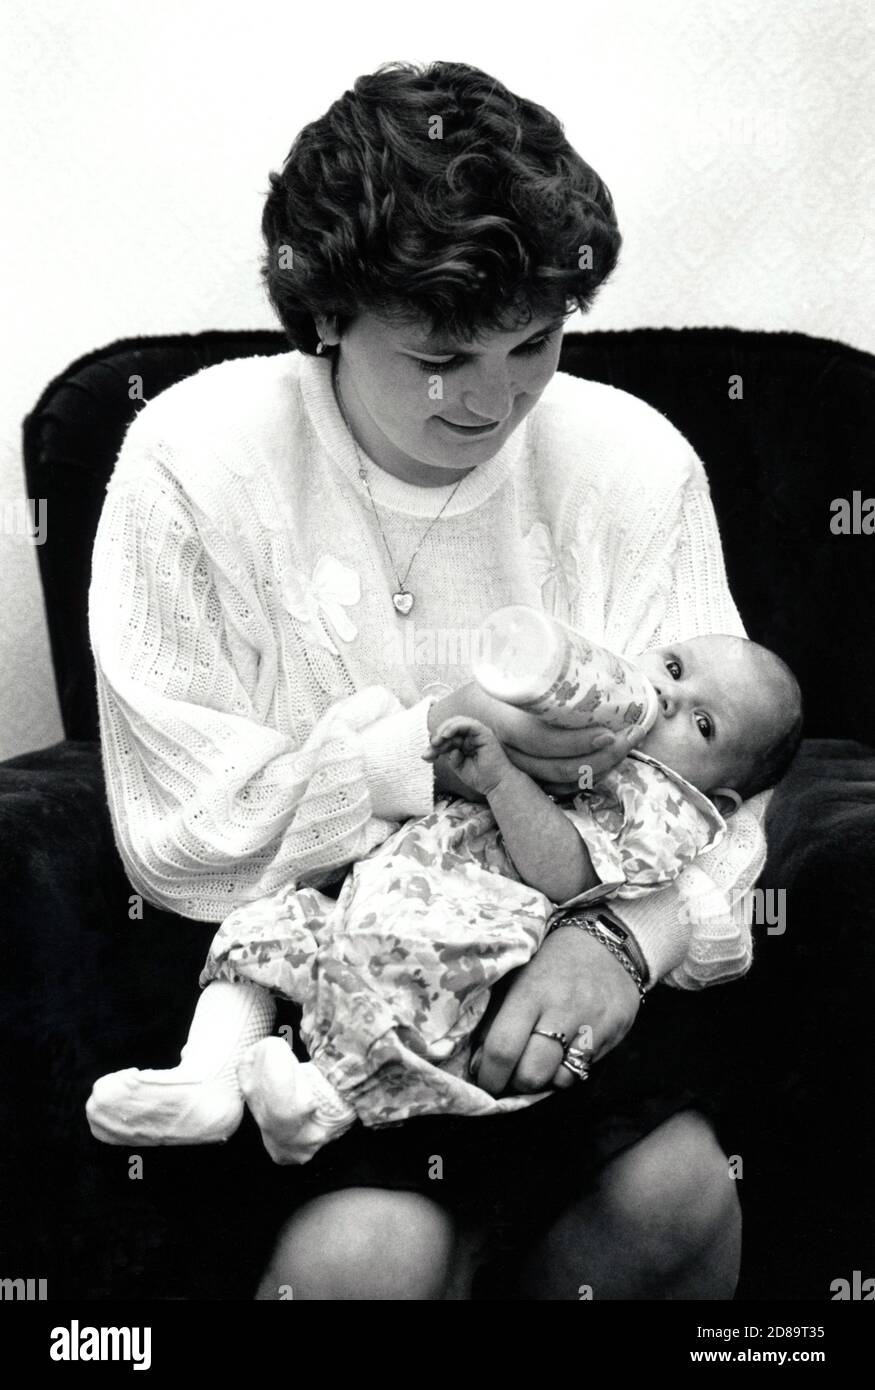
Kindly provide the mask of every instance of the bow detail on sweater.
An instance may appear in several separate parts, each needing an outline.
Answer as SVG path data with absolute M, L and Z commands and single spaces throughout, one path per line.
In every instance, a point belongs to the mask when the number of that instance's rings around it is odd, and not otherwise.
M 314 640 L 334 654 L 340 654 L 320 619 L 324 615 L 330 622 L 340 638 L 346 642 L 354 640 L 359 631 L 344 609 L 360 602 L 361 586 L 359 573 L 330 555 L 323 555 L 316 564 L 311 578 L 294 571 L 287 572 L 283 585 L 283 601 L 288 612 L 302 625 L 312 630 Z

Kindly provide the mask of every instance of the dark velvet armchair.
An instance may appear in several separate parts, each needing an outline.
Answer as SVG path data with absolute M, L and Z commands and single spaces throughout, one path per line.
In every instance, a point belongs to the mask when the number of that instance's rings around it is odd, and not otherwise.
M 806 702 L 806 740 L 795 766 L 772 800 L 754 967 L 743 981 L 693 995 L 659 987 L 624 1045 L 635 1064 L 666 1073 L 680 1064 L 716 1107 L 722 1143 L 732 1155 L 746 1222 L 740 1299 L 828 1299 L 831 1279 L 850 1276 L 873 1248 L 867 1188 L 872 1170 L 871 1000 L 875 842 L 875 536 L 833 534 L 831 501 L 874 490 L 875 358 L 845 346 L 799 335 L 717 329 L 641 330 L 567 335 L 561 369 L 631 391 L 664 412 L 690 440 L 708 469 L 733 592 L 750 635 L 782 653 L 800 678 Z M 84 1102 L 96 1075 L 124 1065 L 172 1065 L 182 1042 L 212 928 L 146 907 L 140 920 L 112 838 L 102 773 L 86 606 L 93 538 L 107 482 L 137 401 L 128 399 L 129 378 L 140 375 L 148 398 L 202 367 L 229 357 L 287 350 L 282 335 L 265 330 L 123 340 L 78 360 L 49 385 L 23 424 L 27 494 L 48 501 L 48 539 L 38 552 L 65 741 L 0 764 L 0 867 L 4 940 L 0 1026 L 4 1055 L 0 1251 L 4 1273 L 47 1278 L 49 1298 L 247 1298 L 296 1176 L 269 1163 L 250 1124 L 220 1149 L 144 1150 L 141 1171 L 126 1152 L 93 1142 L 84 1120 Z M 780 902 L 786 931 L 769 930 L 769 906 Z M 729 377 L 741 378 L 741 399 L 730 398 Z

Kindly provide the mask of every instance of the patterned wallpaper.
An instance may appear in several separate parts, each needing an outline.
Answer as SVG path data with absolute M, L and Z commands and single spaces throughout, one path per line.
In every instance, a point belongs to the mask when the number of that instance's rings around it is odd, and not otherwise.
M 297 128 L 320 113 L 359 74 L 391 58 L 451 58 L 477 64 L 560 115 L 574 144 L 610 183 L 625 239 L 621 265 L 588 320 L 591 328 L 707 324 L 807 331 L 875 351 L 875 258 L 871 253 L 875 183 L 875 5 L 868 0 L 734 0 L 580 0 L 572 6 L 476 5 L 460 0 L 420 7 L 403 0 L 365 6 L 342 0 L 321 8 L 275 0 L 154 0 L 148 7 L 103 0 L 7 0 L 0 12 L 0 42 L 5 72 L 0 88 L 0 120 L 8 141 L 5 236 L 6 338 L 0 448 L 0 759 L 60 738 L 34 546 L 15 532 L 16 506 L 22 495 L 19 423 L 48 379 L 78 355 L 121 336 L 216 327 L 255 327 L 272 323 L 257 280 L 258 225 L 267 172 L 281 163 Z

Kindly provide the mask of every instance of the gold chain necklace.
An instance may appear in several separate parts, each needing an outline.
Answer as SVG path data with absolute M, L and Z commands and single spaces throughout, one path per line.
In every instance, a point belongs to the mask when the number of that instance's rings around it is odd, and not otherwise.
M 358 462 L 358 475 L 364 482 L 383 542 L 398 588 L 392 595 L 392 602 L 397 612 L 403 616 L 408 616 L 414 607 L 415 596 L 405 585 L 413 565 L 430 532 L 443 515 L 464 480 L 464 476 L 458 480 L 438 513 L 430 522 L 412 555 L 403 576 L 399 575 L 374 498 L 362 455 L 350 425 L 341 390 L 336 359 L 332 371 L 332 379 L 339 409 L 354 446 Z

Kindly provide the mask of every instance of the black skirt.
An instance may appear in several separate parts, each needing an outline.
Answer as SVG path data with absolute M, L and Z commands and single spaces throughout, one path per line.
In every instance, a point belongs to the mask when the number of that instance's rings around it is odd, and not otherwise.
M 183 1297 L 249 1299 L 259 1284 L 281 1231 L 295 1211 L 322 1194 L 362 1187 L 420 1193 L 434 1201 L 477 1238 L 484 1261 L 473 1298 L 516 1298 L 515 1270 L 519 1257 L 570 1207 L 591 1191 L 605 1165 L 682 1111 L 693 1107 L 710 1120 L 726 1153 L 745 1152 L 744 1107 L 736 1103 L 739 1083 L 733 1042 L 744 1019 L 732 1004 L 736 987 L 689 994 L 660 986 L 649 995 L 625 1041 L 593 1067 L 590 1079 L 515 1113 L 484 1118 L 437 1115 L 378 1130 L 355 1127 L 303 1166 L 272 1164 L 250 1114 L 227 1145 L 150 1149 L 147 1159 L 148 1182 L 129 1182 L 126 1152 L 92 1143 L 89 1169 L 106 1169 L 99 1227 L 110 1247 L 99 1297 Z M 73 1248 L 71 1255 L 94 1262 L 95 1226 L 89 1224 L 85 1252 Z M 281 1002 L 277 1023 L 295 1023 L 295 1007 Z M 113 1221 L 104 1219 L 111 1196 Z
M 720 1116 L 701 1088 L 692 1083 L 695 1069 L 686 1066 L 690 1050 L 683 1045 L 684 1027 L 676 1026 L 687 1002 L 676 991 L 663 989 L 648 999 L 627 1039 L 592 1068 L 590 1078 L 518 1112 L 488 1117 L 426 1116 L 384 1129 L 368 1129 L 358 1125 L 293 1172 L 288 1191 L 295 1207 L 320 1195 L 348 1188 L 364 1187 L 419 1192 L 442 1206 L 462 1225 L 487 1229 L 494 1249 L 520 1249 L 547 1230 L 560 1214 L 591 1188 L 601 1168 L 644 1138 L 674 1115 L 691 1107 L 704 1113 L 722 1138 Z

